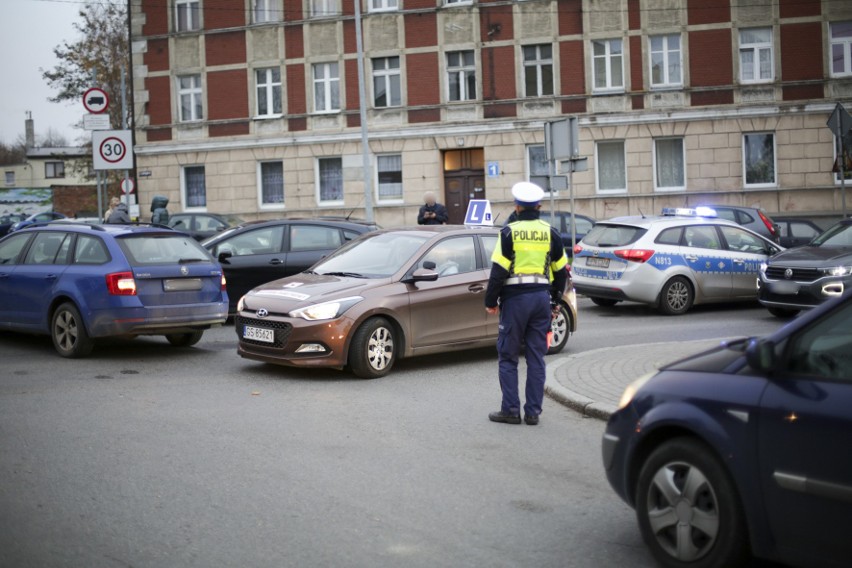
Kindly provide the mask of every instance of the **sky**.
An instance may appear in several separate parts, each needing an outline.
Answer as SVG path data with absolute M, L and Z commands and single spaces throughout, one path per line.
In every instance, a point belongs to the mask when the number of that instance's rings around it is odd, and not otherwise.
M 52 128 L 66 137 L 72 145 L 84 132 L 73 127 L 85 111 L 81 102 L 69 103 L 52 103 L 47 99 L 55 94 L 42 77 L 41 69 L 51 69 L 57 62 L 52 50 L 64 40 L 74 40 L 77 36 L 72 24 L 77 20 L 82 0 L 0 0 L 0 56 L 0 69 L 3 79 L 0 91 L 0 141 L 11 143 L 24 134 L 25 111 L 32 111 L 37 136 Z

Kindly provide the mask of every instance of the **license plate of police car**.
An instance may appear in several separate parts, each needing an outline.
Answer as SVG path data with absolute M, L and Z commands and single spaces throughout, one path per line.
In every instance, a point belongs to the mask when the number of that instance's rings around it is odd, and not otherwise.
M 606 258 L 591 257 L 587 257 L 586 261 L 586 265 L 590 267 L 609 268 L 610 263 L 610 259 Z
M 268 343 L 274 343 L 274 329 L 256 328 L 258 327 L 245 326 L 244 329 L 243 338 L 246 339 Z

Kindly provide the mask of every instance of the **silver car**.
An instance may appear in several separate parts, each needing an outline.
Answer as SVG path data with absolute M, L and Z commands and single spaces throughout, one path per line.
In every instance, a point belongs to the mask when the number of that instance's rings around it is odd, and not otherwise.
M 634 301 L 658 306 L 661 312 L 668 315 L 681 315 L 698 303 L 757 299 L 757 277 L 760 265 L 783 248 L 767 239 L 732 222 L 714 217 L 712 209 L 666 209 L 661 217 L 623 217 L 599 222 L 576 247 L 572 272 L 576 293 L 588 295 L 597 305 L 611 306 L 621 301 Z

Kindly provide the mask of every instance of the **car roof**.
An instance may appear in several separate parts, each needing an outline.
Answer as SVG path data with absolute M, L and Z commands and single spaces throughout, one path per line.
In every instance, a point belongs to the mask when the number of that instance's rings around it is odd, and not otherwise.
M 342 220 L 330 219 L 304 218 L 287 218 L 285 219 L 259 220 L 245 222 L 231 228 L 234 229 L 240 229 L 250 227 L 255 227 L 282 224 L 291 224 L 296 223 L 339 227 L 340 228 L 365 229 L 370 227 L 362 223 Z
M 426 225 L 422 226 L 412 226 L 384 229 L 375 232 L 380 234 L 393 233 L 423 233 L 435 235 L 446 234 L 454 234 L 465 235 L 474 232 L 489 234 L 488 233 L 498 234 L 501 227 L 483 226 L 445 225 Z
M 85 233 L 97 232 L 109 234 L 113 236 L 120 236 L 132 234 L 141 234 L 148 233 L 184 235 L 186 234 L 164 226 L 144 224 L 106 224 L 74 222 L 72 219 L 64 222 L 60 222 L 40 223 L 26 227 L 20 232 L 41 230 L 54 231 L 59 231 Z
M 717 224 L 737 227 L 741 227 L 737 223 L 723 219 L 714 217 L 697 217 L 672 215 L 674 216 L 632 216 L 618 217 L 597 222 L 597 224 L 610 224 L 629 225 L 648 229 L 653 226 L 679 226 L 692 224 L 697 225 Z

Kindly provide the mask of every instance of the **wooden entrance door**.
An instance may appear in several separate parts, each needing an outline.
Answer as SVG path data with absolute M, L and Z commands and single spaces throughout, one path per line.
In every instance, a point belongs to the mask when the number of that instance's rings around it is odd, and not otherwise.
M 450 150 L 444 153 L 444 173 L 445 203 L 448 210 L 449 224 L 463 224 L 468 205 L 471 199 L 486 199 L 486 194 L 483 155 L 483 149 Z

